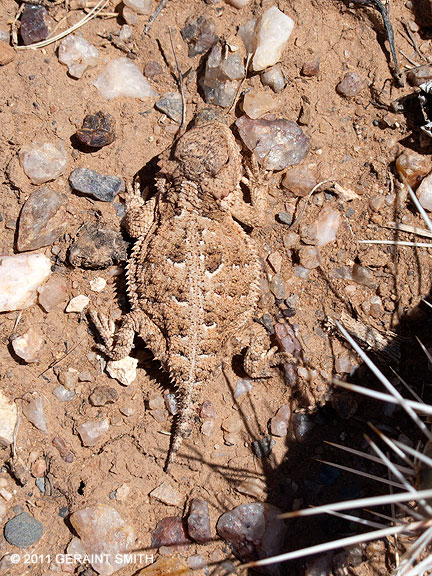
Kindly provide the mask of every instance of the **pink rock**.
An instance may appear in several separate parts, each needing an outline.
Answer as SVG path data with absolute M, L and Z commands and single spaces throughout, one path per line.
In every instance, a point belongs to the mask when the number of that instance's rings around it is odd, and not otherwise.
M 250 503 L 238 506 L 220 517 L 217 523 L 217 532 L 223 539 L 229 543 L 235 555 L 242 561 L 249 561 L 264 558 L 281 553 L 283 549 L 286 532 L 286 527 L 284 521 L 277 518 L 282 511 L 275 506 L 265 503 Z M 276 575 L 280 574 L 280 568 L 277 564 L 269 568 L 271 569 L 265 573 Z
M 207 501 L 195 498 L 191 500 L 190 511 L 187 522 L 189 537 L 195 541 L 201 543 L 205 543 L 211 541 L 210 519 L 209 514 L 209 510 Z
M 70 515 L 70 522 L 80 538 L 82 547 L 90 558 L 90 565 L 102 576 L 108 576 L 125 566 L 127 562 L 127 552 L 133 552 L 136 537 L 133 527 L 125 522 L 116 510 L 104 504 L 98 504 L 77 511 Z
M 186 527 L 184 521 L 179 516 L 171 516 L 160 520 L 151 535 L 151 545 L 155 548 L 159 548 L 162 546 L 188 546 L 191 542 L 188 537 Z
M 82 424 L 77 427 L 77 431 L 79 435 L 84 446 L 94 446 L 98 442 L 101 437 L 109 428 L 109 421 L 106 417 L 105 419 L 96 421 L 89 421 Z
M 28 403 L 23 406 L 23 412 L 27 419 L 37 428 L 47 434 L 48 432 L 46 418 L 44 408 L 44 401 L 43 397 L 38 397 L 33 399 Z
M 12 346 L 16 355 L 23 359 L 26 363 L 33 363 L 38 361 L 41 352 L 44 344 L 44 340 L 42 332 L 40 328 L 31 326 L 23 335 L 15 337 L 12 341 Z
M 287 436 L 288 428 L 291 416 L 291 408 L 287 405 L 282 405 L 279 409 L 274 417 L 270 420 L 270 430 L 272 435 L 280 437 Z
M 29 45 L 46 39 L 50 32 L 50 22 L 47 10 L 43 6 L 34 4 L 26 4 L 21 17 L 21 23 L 20 32 L 24 45 Z
M 206 419 L 212 419 L 216 418 L 216 412 L 214 407 L 211 401 L 207 400 L 205 401 L 204 401 L 200 409 L 200 410 L 199 414 L 201 418 Z
M 236 125 L 239 131 L 240 137 L 248 149 L 252 151 L 260 164 L 267 170 L 281 170 L 289 166 L 297 164 L 307 155 L 309 148 L 309 139 L 295 122 L 283 119 L 268 120 L 262 119 L 258 120 L 254 120 L 245 115 L 236 120 Z
M 69 299 L 67 289 L 67 284 L 65 279 L 60 276 L 51 276 L 45 285 L 37 288 L 39 304 L 43 307 L 46 312 L 49 312 L 60 306 L 64 307 L 66 303 Z
M 310 237 L 315 240 L 318 247 L 321 247 L 327 244 L 335 241 L 340 222 L 340 212 L 329 207 L 324 207 L 320 212 L 317 219 L 310 228 Z M 305 267 L 310 268 L 307 266 L 302 262 Z

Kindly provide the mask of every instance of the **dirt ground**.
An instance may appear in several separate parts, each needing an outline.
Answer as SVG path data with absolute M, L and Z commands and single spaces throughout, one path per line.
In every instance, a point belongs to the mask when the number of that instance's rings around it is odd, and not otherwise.
M 378 11 L 328 0 L 281 0 L 275 4 L 295 20 L 295 27 L 281 62 L 288 86 L 277 96 L 276 116 L 297 121 L 303 107 L 310 111 L 303 129 L 312 142 L 305 164 L 314 164 L 321 180 L 329 180 L 352 192 L 352 200 L 325 189 L 315 194 L 304 215 L 305 226 L 315 221 L 322 205 L 330 205 L 340 212 L 341 222 L 336 241 L 321 249 L 322 264 L 305 279 L 292 274 L 298 262 L 296 251 L 286 247 L 283 239 L 290 229 L 275 216 L 296 207 L 299 200 L 280 185 L 283 174 L 273 173 L 266 228 L 253 232 L 268 275 L 274 273 L 266 258 L 277 251 L 282 256 L 281 273 L 296 313 L 289 321 L 296 326 L 303 349 L 300 373 L 295 384 L 286 384 L 282 371 L 275 369 L 273 378 L 252 382 L 253 390 L 235 401 L 231 392 L 236 379 L 227 380 L 220 370 L 201 398 L 212 402 L 217 414 L 215 430 L 209 438 L 200 433 L 198 424 L 191 440 L 186 441 L 170 475 L 163 471 L 174 420 L 167 413 L 165 422 L 157 422 L 148 408 L 148 399 L 170 390 L 168 379 L 157 368 L 140 340 L 132 354 L 139 359 L 137 379 L 126 388 L 103 372 L 95 347 L 96 336 L 85 315 L 65 313 L 63 307 L 47 313 L 37 304 L 23 311 L 16 327 L 18 312 L 1 314 L 0 378 L 2 391 L 11 399 L 27 399 L 34 392 L 45 397 L 49 434 L 36 430 L 23 416 L 17 439 L 17 452 L 28 469 L 37 457 L 47 458 L 52 494 L 42 494 L 32 479 L 20 487 L 4 465 L 0 470 L 5 488 L 13 494 L 3 523 L 14 514 L 14 507 L 21 505 L 44 524 L 44 537 L 30 550 L 38 555 L 64 553 L 72 534 L 66 514 L 99 502 L 114 506 L 135 529 L 142 549 L 149 549 L 151 532 L 161 518 L 182 514 L 193 496 L 209 501 L 214 542 L 206 546 L 191 545 L 184 556 L 200 553 L 209 563 L 233 558 L 227 545 L 216 538 L 215 524 L 221 513 L 254 499 L 236 490 L 245 478 L 262 478 L 267 489 L 260 499 L 287 509 L 345 497 L 350 486 L 355 496 L 370 492 L 370 486 L 343 473 L 334 484 L 323 480 L 323 467 L 314 460 L 318 457 L 358 464 L 354 459 L 328 452 L 324 439 L 360 446 L 368 418 L 386 419 L 381 410 L 360 399 L 357 413 L 350 418 L 329 403 L 336 358 L 349 355 L 354 365 L 359 363 L 341 338 L 329 328 L 327 318 L 347 314 L 389 337 L 402 329 L 404 337 L 419 332 L 416 322 L 427 317 L 417 306 L 430 292 L 430 255 L 423 249 L 358 244 L 359 239 L 395 239 L 395 232 L 385 227 L 392 221 L 424 227 L 413 206 L 401 192 L 394 168 L 395 158 L 408 147 L 428 157 L 432 148 L 420 138 L 419 123 L 379 105 L 416 92 L 412 86 L 398 87 L 393 80 L 388 46 Z M 77 80 L 68 76 L 66 67 L 58 62 L 54 44 L 40 50 L 17 50 L 14 61 L 0 68 L 0 254 L 16 254 L 16 233 L 21 206 L 34 188 L 17 161 L 19 148 L 35 140 L 62 141 L 68 153 L 68 169 L 50 187 L 68 195 L 67 234 L 52 245 L 40 250 L 53 260 L 54 274 L 67 278 L 68 298 L 85 293 L 93 306 L 119 316 L 127 310 L 123 275 L 112 267 L 98 271 L 72 267 L 62 257 L 84 223 L 93 223 L 119 230 L 121 221 L 113 203 L 98 202 L 71 192 L 67 180 L 72 169 L 82 166 L 129 181 L 174 141 L 176 124 L 154 108 L 135 99 L 121 98 L 107 102 L 92 84 L 106 61 L 125 55 L 107 39 L 125 22 L 118 16 L 92 19 L 80 32 L 99 49 L 100 63 Z M 204 57 L 191 58 L 179 32 L 188 20 L 205 14 L 215 19 L 218 36 L 241 46 L 236 29 L 274 2 L 254 0 L 240 10 L 222 2 L 212 5 L 200 0 L 170 0 L 145 37 L 142 33 L 149 17 L 141 15 L 133 29 L 133 47 L 140 70 L 150 61 L 158 62 L 164 72 L 150 81 L 159 94 L 177 90 L 169 34 L 171 28 L 181 70 L 191 70 L 185 81 L 188 121 L 206 105 L 196 82 Z M 270 457 L 258 460 L 251 450 L 251 442 L 266 435 L 268 422 L 282 404 L 313 415 L 313 430 L 307 441 L 297 442 L 292 426 L 286 438 L 276 438 Z M 408 38 L 403 22 L 407 22 L 425 59 L 432 58 L 432 44 L 407 2 L 393 1 L 391 14 L 401 68 L 419 59 Z M 72 137 L 86 115 L 102 109 L 116 119 L 115 143 L 93 152 L 79 150 Z M 289 526 L 287 549 L 352 532 L 357 528 L 303 520 Z M 45 344 L 38 364 L 26 364 L 14 355 L 8 340 L 35 325 L 42 327 Z M 58 384 L 57 373 L 71 368 L 91 373 L 91 381 L 78 383 L 73 401 L 62 403 L 51 393 Z M 76 429 L 83 421 L 109 418 L 110 428 L 95 447 L 83 447 Z M 349 569 L 351 574 L 385 574 L 394 561 L 390 544 L 372 562 L 373 552 L 358 567 Z M 370 269 L 374 280 L 370 287 L 334 275 L 333 270 L 356 262 Z M 335 87 L 347 71 L 356 71 L 366 87 L 351 100 L 338 95 Z M 168 506 L 149 497 L 149 493 L 167 479 L 182 495 L 181 507 Z M 101 407 L 92 406 L 87 399 L 96 386 L 115 387 L 119 397 L 115 403 Z M 61 29 L 82 17 L 83 10 L 66 11 L 64 2 L 53 2 L 50 13 Z M 40 563 L 10 567 L 4 574 L 54 575 L 59 567 Z M 226 445 L 220 423 L 235 415 L 243 421 L 236 445 Z M 20 6 L 13 0 L 0 0 L 0 29 L 8 30 Z M 265 281 L 258 315 L 270 314 L 276 323 L 280 313 Z M 73 463 L 66 463 L 52 444 L 53 436 L 61 436 L 73 454 Z M 403 356 L 402 371 L 424 376 L 416 361 L 418 348 L 413 355 Z M 304 62 L 320 59 L 319 75 L 305 78 L 300 72 Z M 91 291 L 88 283 L 99 275 L 108 281 L 100 294 Z M 378 294 L 382 300 L 381 312 L 372 315 L 365 304 Z M 259 73 L 246 78 L 244 89 L 261 87 Z M 369 200 L 379 195 L 387 199 L 377 213 L 370 208 Z M 284 567 L 285 574 L 304 574 L 302 562 Z M 0 535 L 0 556 L 17 551 Z M 130 493 L 119 502 L 112 494 L 126 484 Z M 400 432 L 408 423 L 388 419 L 388 426 Z M 226 117 L 230 126 L 241 113 L 239 106 Z M 133 575 L 143 566 L 132 565 L 119 573 Z M 106 10 L 119 12 L 119 2 L 112 0 Z M 0 451 L 1 461 L 8 461 L 9 450 Z M 369 380 L 365 370 L 358 377 Z

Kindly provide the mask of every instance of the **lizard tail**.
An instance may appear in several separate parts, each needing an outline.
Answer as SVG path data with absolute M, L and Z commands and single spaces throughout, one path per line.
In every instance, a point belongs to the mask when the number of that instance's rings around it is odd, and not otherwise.
M 194 407 L 184 402 L 184 399 L 182 399 L 178 417 L 175 425 L 175 429 L 168 455 L 167 461 L 165 465 L 165 472 L 169 472 L 170 469 L 175 460 L 181 446 L 184 438 L 190 438 L 192 430 L 192 425 L 195 415 Z

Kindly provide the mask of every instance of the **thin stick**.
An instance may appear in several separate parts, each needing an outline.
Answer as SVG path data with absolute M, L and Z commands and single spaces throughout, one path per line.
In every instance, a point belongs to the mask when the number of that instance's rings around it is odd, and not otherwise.
M 395 48 L 395 44 L 393 28 L 389 16 L 389 11 L 380 0 L 354 0 L 355 3 L 371 7 L 376 9 L 380 13 L 383 20 L 384 26 L 390 46 L 390 50 L 394 66 L 394 76 L 399 86 L 403 87 L 405 83 L 399 67 Z
M 169 33 L 171 46 L 175 61 L 177 72 L 177 76 L 179 88 L 181 96 L 182 104 L 182 118 L 181 123 L 178 134 L 178 137 L 181 137 L 184 132 L 186 128 L 186 104 L 184 92 L 183 77 L 179 64 L 177 57 L 176 51 L 174 45 L 172 33 L 172 29 L 169 27 Z
M 168 3 L 168 0 L 161 0 L 153 13 L 150 18 L 144 30 L 143 35 L 147 35 L 152 25 L 160 13 Z

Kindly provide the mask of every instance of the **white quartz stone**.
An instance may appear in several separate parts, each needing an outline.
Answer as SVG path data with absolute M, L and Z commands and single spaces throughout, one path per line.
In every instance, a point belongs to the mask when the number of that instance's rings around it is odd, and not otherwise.
M 126 97 L 137 98 L 144 101 L 156 99 L 158 94 L 150 85 L 143 75 L 138 67 L 128 58 L 123 57 L 111 61 L 106 65 L 101 74 L 93 83 L 106 99 L 110 100 L 120 96 Z
M 98 50 L 84 38 L 81 36 L 72 34 L 61 40 L 58 51 L 58 57 L 60 62 L 68 66 L 68 71 L 71 76 L 75 78 L 81 78 L 87 68 L 96 66 L 98 59 Z
M 36 289 L 51 275 L 51 261 L 44 255 L 39 253 L 37 254 L 21 254 L 10 256 L 0 256 L 0 312 L 26 309 L 36 301 Z

